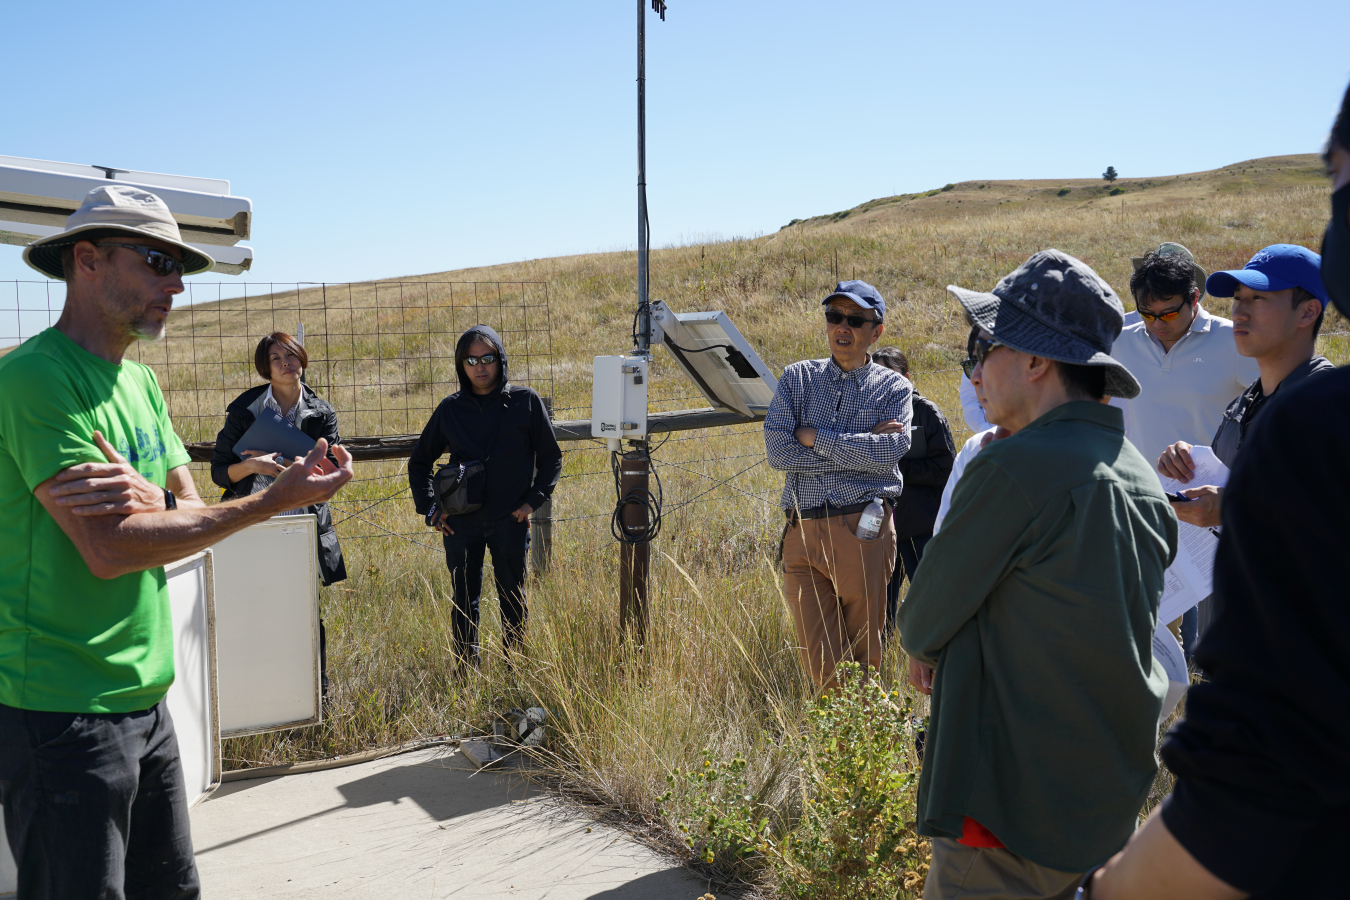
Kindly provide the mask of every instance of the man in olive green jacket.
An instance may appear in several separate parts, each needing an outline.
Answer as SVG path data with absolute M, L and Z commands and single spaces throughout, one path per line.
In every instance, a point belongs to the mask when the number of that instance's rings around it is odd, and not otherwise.
M 1102 402 L 1104 396 L 1134 397 L 1139 383 L 1109 352 L 1122 327 L 1123 307 L 1114 292 L 1089 266 L 1056 250 L 1038 252 L 986 294 L 949 286 L 979 330 L 971 379 L 991 421 L 1014 433 L 980 451 L 957 486 L 950 513 L 929 547 L 898 617 L 914 683 L 933 698 L 918 801 L 919 831 L 935 839 L 924 897 L 1053 898 L 1072 896 L 1083 873 L 1112 856 L 1128 839 L 1157 769 L 1153 753 L 1167 676 L 1153 660 L 1152 642 L 1165 571 L 1176 551 L 1177 522 L 1149 462 L 1125 439 L 1122 413 Z

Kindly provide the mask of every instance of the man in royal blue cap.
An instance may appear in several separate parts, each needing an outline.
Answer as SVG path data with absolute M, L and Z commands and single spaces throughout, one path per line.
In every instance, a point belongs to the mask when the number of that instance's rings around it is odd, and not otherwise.
M 901 495 L 902 479 L 899 463 L 909 449 L 913 386 L 903 375 L 873 361 L 868 350 L 884 331 L 885 301 L 873 286 L 858 280 L 841 282 L 823 301 L 830 357 L 789 364 L 779 381 L 764 424 L 768 463 L 786 474 L 781 503 L 787 517 L 782 546 L 784 589 L 794 620 L 804 663 L 818 687 L 832 686 L 837 663 L 849 660 L 880 668 L 887 587 L 895 564 L 897 539 L 890 507 L 885 510 L 879 535 L 865 540 L 856 536 L 860 517 L 875 498 L 891 504 Z
M 1206 291 L 1214 297 L 1233 297 L 1233 335 L 1240 355 L 1256 359 L 1261 376 L 1228 407 L 1211 443 L 1216 456 L 1231 469 L 1240 447 L 1262 406 L 1284 385 L 1286 390 L 1307 377 L 1335 368 L 1325 357 L 1315 354 L 1315 341 L 1322 324 L 1328 297 L 1320 275 L 1321 256 L 1303 247 L 1276 243 L 1257 252 L 1243 269 L 1216 272 L 1207 279 Z M 1222 489 L 1208 484 L 1185 490 L 1192 501 L 1172 503 L 1179 519 L 1201 527 L 1219 526 Z M 1158 460 L 1159 472 L 1188 483 L 1194 473 L 1188 442 L 1178 442 L 1168 447 Z

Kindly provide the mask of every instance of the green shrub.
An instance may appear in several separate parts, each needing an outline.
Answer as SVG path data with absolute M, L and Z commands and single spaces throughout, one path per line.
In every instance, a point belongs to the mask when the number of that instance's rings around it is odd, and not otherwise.
M 1062 197 L 1068 195 L 1071 191 L 1071 189 L 1066 187 L 1067 188 L 1062 188 L 1057 192 L 1057 196 Z
M 951 183 L 947 183 L 949 184 L 944 185 L 940 190 L 944 192 L 954 190 L 955 185 Z
M 931 858 L 931 842 L 914 831 L 918 774 L 912 753 L 911 700 L 893 692 L 889 697 L 876 680 L 865 679 L 857 663 L 845 663 L 839 669 L 839 687 L 816 702 L 799 735 L 787 735 L 801 767 L 801 806 L 790 822 L 778 820 L 768 799 L 768 778 L 757 794 L 749 788 L 744 757 L 719 764 L 708 753 L 701 768 L 671 775 L 663 806 L 678 797 L 686 814 L 679 826 L 694 856 L 748 881 L 753 872 L 767 870 L 782 896 L 799 900 L 889 900 L 920 895 Z
M 1125 189 L 1121 187 L 1115 187 L 1109 192 L 1109 196 L 1116 196 L 1125 193 Z

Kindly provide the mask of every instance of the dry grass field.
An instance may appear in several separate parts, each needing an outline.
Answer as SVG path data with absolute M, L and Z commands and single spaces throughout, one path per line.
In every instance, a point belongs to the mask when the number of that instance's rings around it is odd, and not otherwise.
M 764 464 L 760 428 L 750 425 L 673 436 L 654 453 L 666 496 L 665 528 L 652 547 L 652 629 L 643 652 L 622 643 L 617 628 L 617 551 L 607 524 L 614 497 L 606 455 L 595 445 L 570 445 L 556 499 L 552 568 L 531 580 L 528 654 L 509 671 L 490 653 L 482 671 L 459 683 L 449 673 L 449 585 L 438 544 L 413 513 L 400 462 L 363 463 L 335 509 L 351 578 L 322 592 L 333 690 L 323 725 L 229 742 L 224 749 L 231 768 L 322 757 L 429 736 L 483 730 L 491 709 L 540 705 L 551 710 L 549 769 L 559 786 L 663 847 L 682 847 L 678 825 L 699 808 L 696 796 L 665 795 L 670 774 L 743 758 L 745 788 L 780 839 L 800 822 L 813 771 L 799 750 L 814 698 L 800 668 L 773 561 L 782 521 L 774 503 L 782 480 Z M 883 343 L 908 351 L 918 389 L 945 409 L 959 445 L 967 434 L 955 393 L 967 326 L 945 285 L 986 289 L 1037 249 L 1056 247 L 1082 258 L 1125 295 L 1131 257 L 1167 240 L 1182 242 L 1207 269 L 1239 268 L 1256 249 L 1277 241 L 1319 246 L 1329 198 L 1314 156 L 1253 161 L 1198 175 L 1117 181 L 1123 195 L 1098 182 L 968 182 L 919 195 L 885 198 L 842 213 L 808 219 L 766 236 L 655 250 L 651 293 L 681 311 L 724 309 L 776 372 L 793 360 L 824 355 L 819 301 L 838 279 L 858 277 L 877 285 L 890 304 Z M 354 286 L 340 303 L 317 287 L 257 298 L 252 312 L 200 303 L 174 313 L 167 342 L 142 350 L 184 393 L 171 398 L 188 440 L 210 439 L 225 401 L 252 382 L 249 348 L 258 335 L 296 321 L 289 309 L 302 309 L 313 384 L 351 414 L 342 427 L 347 435 L 416 432 L 438 399 L 455 388 L 450 359 L 456 332 L 479 319 L 504 327 L 513 369 L 553 399 L 560 419 L 588 417 L 590 357 L 629 348 L 636 265 L 632 252 L 538 260 Z M 750 864 L 718 851 L 716 869 L 752 892 L 831 897 L 830 889 L 790 887 L 789 868 Z M 651 389 L 657 410 L 705 405 L 658 349 Z M 1340 365 L 1350 360 L 1346 324 L 1330 311 L 1320 349 Z M 892 643 L 880 682 L 922 711 L 900 677 L 904 657 Z M 484 598 L 484 646 L 500 645 L 495 602 Z M 914 879 L 853 896 L 913 896 Z M 219 493 L 196 466 L 202 495 Z M 513 284 L 496 297 L 483 284 Z M 1208 299 L 1211 311 L 1226 313 L 1226 302 Z

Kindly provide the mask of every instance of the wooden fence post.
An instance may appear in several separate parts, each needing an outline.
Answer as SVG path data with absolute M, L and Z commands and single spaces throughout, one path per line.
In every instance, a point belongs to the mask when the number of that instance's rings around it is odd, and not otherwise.
M 624 534 L 631 539 L 644 536 L 640 543 L 620 543 L 620 633 L 627 634 L 631 622 L 639 646 L 645 646 L 648 620 L 648 601 L 649 545 L 645 538 L 650 526 L 648 507 L 644 502 L 623 503 L 620 520 Z M 639 451 L 631 451 L 620 456 L 620 493 L 622 497 L 649 498 L 649 465 L 646 453 Z

